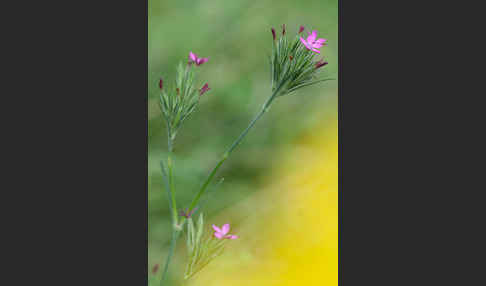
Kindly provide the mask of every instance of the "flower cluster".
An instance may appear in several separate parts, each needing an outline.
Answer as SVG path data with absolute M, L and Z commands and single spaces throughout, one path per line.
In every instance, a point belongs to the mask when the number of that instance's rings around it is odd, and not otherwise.
M 159 79 L 159 88 L 161 92 L 160 97 L 160 105 L 164 119 L 166 120 L 169 136 L 169 140 L 173 141 L 178 131 L 182 124 L 195 110 L 199 102 L 201 96 L 210 90 L 208 83 L 205 83 L 200 89 L 196 88 L 194 83 L 195 73 L 193 62 L 197 68 L 209 60 L 206 58 L 199 58 L 195 53 L 191 52 L 189 54 L 189 61 L 187 65 L 180 63 L 177 69 L 175 85 L 168 89 L 164 89 L 163 79 Z
M 320 48 L 325 45 L 327 40 L 322 38 L 317 38 L 317 31 L 313 30 L 305 39 L 299 35 L 306 29 L 301 26 L 297 35 L 291 40 L 287 39 L 285 25 L 282 30 L 282 36 L 277 40 L 274 27 L 272 30 L 272 35 L 274 42 L 272 52 L 270 58 L 272 85 L 272 90 L 276 96 L 281 96 L 292 92 L 302 87 L 311 85 L 323 81 L 330 79 L 318 79 L 318 73 L 323 66 L 328 65 L 324 59 L 316 59 L 316 56 L 321 53 Z
M 208 232 L 205 232 L 203 215 L 200 213 L 198 221 L 195 225 L 191 217 L 187 222 L 187 230 L 186 241 L 189 260 L 186 269 L 184 279 L 189 279 L 201 270 L 215 258 L 222 254 L 227 239 L 233 240 L 239 237 L 235 235 L 228 235 L 231 226 L 228 224 L 223 225 L 221 229 L 213 224 L 212 226 L 215 231 L 212 237 Z

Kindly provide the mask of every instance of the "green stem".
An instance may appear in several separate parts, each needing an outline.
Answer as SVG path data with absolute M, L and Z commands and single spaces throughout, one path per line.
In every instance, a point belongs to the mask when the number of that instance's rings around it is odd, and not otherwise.
M 168 147 L 168 155 L 167 164 L 168 172 L 169 190 L 172 207 L 172 237 L 170 245 L 169 252 L 167 256 L 163 272 L 161 278 L 161 285 L 163 285 L 167 278 L 168 269 L 171 261 L 171 259 L 174 254 L 176 243 L 180 232 L 177 228 L 178 219 L 177 212 L 177 207 L 176 203 L 175 194 L 173 175 L 172 161 L 171 157 L 173 148 L 173 142 L 171 134 L 171 130 L 169 124 L 167 125 Z
M 160 285 L 163 286 L 165 281 L 166 281 L 167 277 L 168 270 L 171 259 L 174 254 L 177 241 L 179 235 L 181 231 L 173 229 L 172 233 L 172 237 L 170 245 L 169 251 L 162 274 Z
M 209 184 L 215 175 L 218 170 L 224 162 L 230 155 L 236 147 L 240 144 L 243 139 L 248 133 L 250 130 L 261 117 L 265 113 L 267 112 L 271 103 L 275 99 L 283 85 L 282 83 L 273 93 L 269 98 L 264 104 L 261 110 L 252 120 L 248 126 L 240 135 L 223 155 L 222 159 L 221 159 L 213 169 L 204 183 L 192 201 L 188 211 L 191 211 L 197 205 L 201 197 L 206 190 Z

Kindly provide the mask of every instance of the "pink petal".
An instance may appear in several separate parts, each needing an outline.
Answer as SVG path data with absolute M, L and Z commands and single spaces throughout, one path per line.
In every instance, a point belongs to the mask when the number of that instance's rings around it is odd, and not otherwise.
M 222 227 L 222 232 L 225 236 L 229 231 L 230 229 L 230 225 L 228 224 L 224 224 Z
M 309 33 L 309 36 L 307 38 L 307 42 L 309 43 L 313 43 L 315 40 L 317 36 L 317 31 L 315 30 L 314 29 L 310 35 Z
M 318 49 L 322 47 L 323 45 L 323 44 L 315 42 L 316 43 L 312 44 L 312 47 L 316 49 Z
M 210 59 L 208 58 L 201 58 L 200 60 L 200 64 L 202 64 L 208 61 Z
M 328 39 L 319 38 L 319 39 L 314 42 L 317 44 L 324 44 L 327 40 Z
M 223 234 L 219 232 L 215 232 L 214 235 L 216 238 L 221 239 L 225 236 Z
M 198 61 L 197 60 L 197 55 L 193 53 L 192 54 L 192 50 L 189 54 L 189 59 L 193 61 L 194 62 Z
M 222 230 L 220 228 L 213 224 L 212 227 L 216 232 L 222 232 Z
M 224 237 L 230 239 L 232 239 L 230 240 L 236 239 L 239 237 L 236 235 L 228 235 Z
M 313 51 L 317 53 L 320 53 L 320 51 L 316 49 L 310 49 Z
M 312 48 L 301 36 L 300 39 L 303 44 L 304 44 L 307 49 L 311 50 Z

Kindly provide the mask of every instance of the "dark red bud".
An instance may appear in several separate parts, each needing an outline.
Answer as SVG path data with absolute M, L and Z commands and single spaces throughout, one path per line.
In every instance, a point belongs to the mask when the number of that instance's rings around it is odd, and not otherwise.
M 285 35 L 286 31 L 286 27 L 284 23 L 282 26 L 282 35 Z
M 290 61 L 294 60 L 293 59 L 293 56 L 291 54 L 289 57 Z
M 209 85 L 208 87 L 208 83 L 206 83 L 200 90 L 200 96 L 204 94 L 206 92 L 210 90 Z
M 162 77 L 159 81 L 159 87 L 162 91 L 163 86 L 163 82 Z
M 299 30 L 299 34 L 303 32 L 305 28 L 303 27 L 305 26 L 300 26 Z
M 271 29 L 273 38 L 274 42 L 276 39 L 276 33 L 274 28 Z
M 318 61 L 315 66 L 316 70 L 317 69 L 328 64 L 328 62 L 322 61 Z
M 159 268 L 159 264 L 155 264 L 153 268 L 152 269 L 152 274 L 156 274 Z

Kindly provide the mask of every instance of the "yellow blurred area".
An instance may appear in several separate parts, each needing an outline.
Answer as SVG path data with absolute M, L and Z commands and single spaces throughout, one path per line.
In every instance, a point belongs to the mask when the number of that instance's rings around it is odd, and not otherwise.
M 210 286 L 229 285 L 233 286 L 246 285 L 322 285 L 337 286 L 338 281 L 338 129 L 337 120 L 323 122 L 310 134 L 288 150 L 283 150 L 274 172 L 269 179 L 269 187 L 233 207 L 216 219 L 222 223 L 238 221 L 237 215 L 248 214 L 233 227 L 231 232 L 240 235 L 239 239 L 228 243 L 224 254 L 214 261 L 188 284 Z

